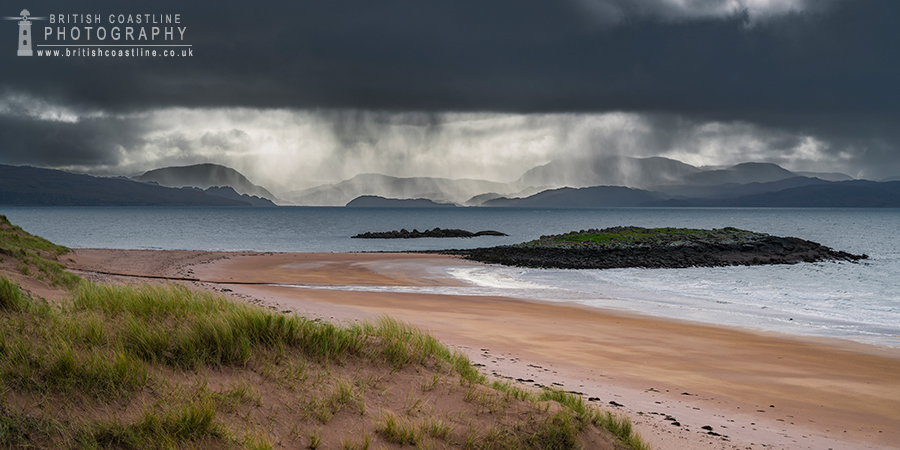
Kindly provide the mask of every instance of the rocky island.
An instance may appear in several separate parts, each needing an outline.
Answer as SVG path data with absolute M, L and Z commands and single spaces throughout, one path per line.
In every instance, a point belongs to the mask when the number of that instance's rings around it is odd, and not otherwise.
M 507 234 L 497 231 L 489 230 L 474 232 L 458 229 L 442 229 L 438 227 L 433 229 L 422 231 L 421 232 L 415 229 L 411 231 L 404 229 L 385 232 L 368 232 L 355 235 L 350 238 L 375 239 L 399 239 L 422 238 L 456 238 L 461 237 L 465 238 L 481 236 L 507 236 Z
M 444 251 L 440 253 L 459 255 L 471 260 L 514 266 L 577 269 L 599 269 L 637 267 L 650 268 L 675 268 L 743 265 L 788 264 L 823 261 L 856 261 L 869 257 L 835 250 L 817 243 L 793 237 L 781 237 L 729 227 L 709 230 L 682 228 L 645 228 L 628 226 L 577 231 L 559 235 L 543 236 L 536 240 L 519 244 L 484 248 Z

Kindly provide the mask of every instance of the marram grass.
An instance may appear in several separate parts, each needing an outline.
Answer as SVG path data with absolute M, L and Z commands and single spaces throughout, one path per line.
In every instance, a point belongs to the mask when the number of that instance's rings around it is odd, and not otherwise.
M 532 392 L 507 383 L 488 384 L 465 355 L 453 351 L 419 329 L 386 317 L 367 324 L 343 326 L 286 315 L 229 300 L 211 293 L 192 291 L 180 286 L 112 286 L 81 282 L 73 289 L 71 300 L 54 305 L 28 298 L 14 282 L 0 276 L 0 388 L 33 393 L 38 396 L 81 396 L 105 401 L 127 399 L 147 389 L 162 390 L 164 396 L 178 398 L 177 392 L 165 394 L 167 383 L 152 379 L 160 367 L 181 372 L 231 367 L 239 368 L 292 351 L 325 366 L 359 358 L 398 369 L 424 364 L 454 373 L 486 410 L 498 413 L 512 399 L 535 403 L 554 401 L 563 407 L 558 413 L 528 425 L 529 432 L 515 432 L 507 428 L 491 428 L 475 448 L 577 448 L 577 436 L 591 424 L 611 431 L 626 447 L 638 450 L 648 448 L 634 435 L 629 421 L 586 404 L 579 396 L 555 390 Z M 0 447 L 28 446 L 32 435 L 49 436 L 70 435 L 67 445 L 79 448 L 272 448 L 265 435 L 232 436 L 217 415 L 254 399 L 249 384 L 180 401 L 148 407 L 144 413 L 127 421 L 111 420 L 76 423 L 61 423 L 15 411 L 0 397 Z M 434 418 L 411 420 L 386 411 L 375 422 L 377 435 L 391 443 L 428 446 L 448 439 L 452 427 Z M 322 397 L 310 403 L 310 415 L 325 423 L 345 407 L 364 415 L 366 408 L 360 388 L 348 380 L 335 380 Z M 360 447 L 367 447 L 370 437 L 366 436 Z M 478 395 L 486 389 L 494 394 Z
M 25 308 L 28 303 L 28 301 L 18 285 L 12 281 L 4 277 L 0 277 L 0 311 L 19 311 Z
M 111 339 L 122 347 L 146 360 L 183 368 L 194 368 L 207 365 L 245 365 L 253 353 L 259 349 L 293 348 L 316 360 L 326 362 L 361 353 L 366 337 L 357 330 L 340 328 L 327 323 L 310 321 L 301 317 L 278 314 L 256 307 L 235 303 L 210 293 L 192 291 L 178 286 L 160 287 L 148 286 L 136 287 L 84 284 L 74 291 L 72 313 L 101 312 L 111 320 Z
M 151 409 L 147 411 L 134 423 L 123 423 L 117 420 L 95 424 L 82 432 L 78 438 L 81 448 L 120 448 L 137 450 L 148 449 L 165 449 L 181 447 L 180 443 L 201 441 L 205 439 L 218 440 L 229 437 L 221 423 L 216 420 L 217 406 L 213 401 L 202 399 L 171 408 L 163 412 Z

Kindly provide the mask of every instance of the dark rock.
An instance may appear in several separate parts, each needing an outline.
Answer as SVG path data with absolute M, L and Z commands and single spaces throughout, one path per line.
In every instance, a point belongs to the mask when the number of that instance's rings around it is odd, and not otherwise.
M 474 233 L 474 236 L 508 236 L 507 234 L 500 232 L 492 230 L 483 230 L 485 231 L 481 231 Z
M 658 268 L 715 267 L 722 266 L 745 265 L 794 264 L 804 262 L 833 261 L 845 261 L 854 262 L 867 258 L 867 255 L 857 255 L 835 250 L 814 242 L 792 237 L 781 237 L 755 233 L 751 233 L 740 242 L 701 240 L 687 240 L 676 242 L 643 242 L 632 245 L 556 245 L 551 241 L 538 241 L 517 245 L 458 250 L 446 250 L 437 253 L 460 255 L 467 259 L 492 264 L 527 267 L 577 269 L 600 269 L 633 267 Z
M 411 232 L 405 229 L 399 231 L 379 232 L 368 232 L 355 235 L 351 238 L 374 239 L 400 239 L 423 238 L 465 238 L 481 236 L 508 236 L 505 234 L 497 231 L 489 230 L 481 231 L 474 233 L 465 230 L 457 229 L 442 229 L 437 227 L 430 230 L 426 230 L 421 232 L 415 229 Z

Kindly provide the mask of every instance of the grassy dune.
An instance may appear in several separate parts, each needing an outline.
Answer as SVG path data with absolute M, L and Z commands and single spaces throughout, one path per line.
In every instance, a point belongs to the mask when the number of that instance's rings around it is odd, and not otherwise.
M 30 234 L 10 223 L 6 216 L 0 214 L 0 262 L 7 258 L 15 262 L 16 270 L 23 275 L 32 277 L 51 284 L 71 288 L 78 284 L 80 278 L 64 270 L 64 266 L 56 259 L 60 256 L 71 251 L 68 248 L 54 244 L 47 240 Z
M 489 382 L 467 359 L 414 327 L 386 318 L 370 323 L 343 326 L 287 315 L 232 301 L 211 293 L 191 291 L 181 286 L 120 286 L 102 285 L 65 277 L 72 293 L 67 300 L 53 303 L 30 297 L 14 282 L 0 274 L 0 447 L 161 449 L 176 448 L 330 448 L 353 449 L 405 447 L 487 449 L 647 448 L 632 431 L 630 421 L 586 404 L 579 396 L 555 390 L 533 391 L 509 383 Z M 11 251 L 39 257 L 54 248 L 37 249 L 26 243 Z

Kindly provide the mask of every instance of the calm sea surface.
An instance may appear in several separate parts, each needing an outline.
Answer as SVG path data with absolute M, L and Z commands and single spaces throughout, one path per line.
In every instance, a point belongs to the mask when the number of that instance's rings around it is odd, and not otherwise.
M 804 335 L 835 337 L 900 348 L 900 209 L 633 209 L 551 210 L 474 208 L 382 209 L 286 207 L 278 208 L 0 207 L 0 212 L 25 230 L 73 248 L 187 249 L 235 251 L 323 252 L 380 251 L 463 248 L 517 243 L 548 234 L 613 226 L 719 228 L 729 226 L 773 234 L 812 240 L 837 249 L 871 256 L 863 263 L 821 263 L 780 266 L 668 269 L 563 270 L 514 268 L 493 266 L 447 268 L 448 274 L 471 283 L 468 288 L 389 288 L 470 295 L 490 294 L 579 303 L 600 307 L 629 309 L 655 315 Z M 503 231 L 511 236 L 464 239 L 366 240 L 349 238 L 360 232 L 436 227 Z M 375 286 L 354 289 L 385 290 Z

